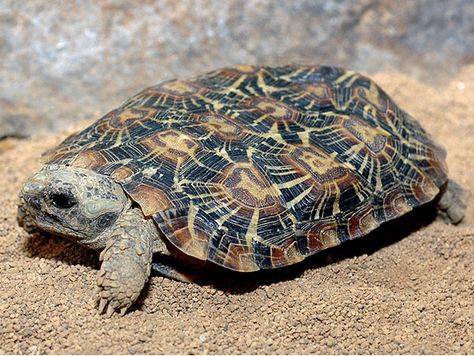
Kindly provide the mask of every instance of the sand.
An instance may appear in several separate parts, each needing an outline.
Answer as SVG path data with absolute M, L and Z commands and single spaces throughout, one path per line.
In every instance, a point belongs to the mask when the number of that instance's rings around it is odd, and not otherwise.
M 318 255 L 293 268 L 249 275 L 209 271 L 205 283 L 190 285 L 154 276 L 138 303 L 125 317 L 108 319 L 97 314 L 95 302 L 95 278 L 98 266 L 97 255 L 59 238 L 37 234 L 29 236 L 16 225 L 16 195 L 22 181 L 40 167 L 39 154 L 60 142 L 68 133 L 63 133 L 24 141 L 9 139 L 0 143 L 0 273 L 0 353 L 334 353 L 474 353 L 474 244 L 473 207 L 469 204 L 466 221 L 458 226 L 450 226 L 432 217 L 431 209 L 422 209 L 403 219 L 390 224 L 370 236 Z M 453 80 L 433 89 L 398 73 L 377 73 L 372 76 L 400 105 L 415 116 L 449 151 L 448 162 L 451 176 L 465 188 L 468 197 L 474 190 L 472 153 L 474 149 L 474 65 L 465 68 Z M 78 123 L 75 129 L 84 127 L 87 123 Z

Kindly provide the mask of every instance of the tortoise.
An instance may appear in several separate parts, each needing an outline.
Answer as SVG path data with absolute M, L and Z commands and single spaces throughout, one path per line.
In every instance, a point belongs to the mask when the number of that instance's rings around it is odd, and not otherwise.
M 163 276 L 185 281 L 189 278 L 170 265 L 169 260 L 180 254 L 216 264 L 228 269 L 245 272 L 277 268 L 297 263 L 318 252 L 365 235 L 385 222 L 399 217 L 425 203 L 436 201 L 441 214 L 455 225 L 463 219 L 465 207 L 457 190 L 448 182 L 445 152 L 409 114 L 398 107 L 374 81 L 356 72 L 335 67 L 302 65 L 268 66 L 239 65 L 213 71 L 189 80 L 169 80 L 145 89 L 82 131 L 69 137 L 56 148 L 46 153 L 46 166 L 26 181 L 21 190 L 18 214 L 19 223 L 28 232 L 42 230 L 66 237 L 87 247 L 100 251 L 101 268 L 98 274 L 99 296 L 99 313 L 123 315 L 135 301 L 149 278 L 152 269 Z

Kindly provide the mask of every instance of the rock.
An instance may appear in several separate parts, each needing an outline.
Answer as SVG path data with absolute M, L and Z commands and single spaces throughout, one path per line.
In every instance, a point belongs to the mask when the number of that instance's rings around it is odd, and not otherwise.
M 328 63 L 370 72 L 389 69 L 395 69 L 423 79 L 441 80 L 454 74 L 461 65 L 474 61 L 474 41 L 470 19 L 474 18 L 474 3 L 470 0 L 393 2 L 389 0 L 331 1 L 284 1 L 262 0 L 249 2 L 244 0 L 179 2 L 171 1 L 141 1 L 132 3 L 119 0 L 68 2 L 51 3 L 46 0 L 23 2 L 4 0 L 0 6 L 0 137 L 19 136 L 62 130 L 78 120 L 98 118 L 144 87 L 172 77 L 185 77 L 216 68 L 237 63 L 266 64 L 295 62 Z

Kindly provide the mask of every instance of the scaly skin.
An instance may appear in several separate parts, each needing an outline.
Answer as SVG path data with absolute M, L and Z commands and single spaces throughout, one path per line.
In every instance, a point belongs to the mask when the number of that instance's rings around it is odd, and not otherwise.
M 102 263 L 97 280 L 99 288 L 99 313 L 105 313 L 109 317 L 116 313 L 122 316 L 138 297 L 149 278 L 151 270 L 152 251 L 153 241 L 158 238 L 158 232 L 152 221 L 145 218 L 139 209 L 130 209 L 120 217 L 110 234 L 105 248 L 99 256 Z
M 443 193 L 438 203 L 439 214 L 443 220 L 447 223 L 457 224 L 461 222 L 465 215 L 466 208 L 466 204 L 464 200 L 464 196 L 462 188 L 458 184 L 451 180 L 448 180 L 448 184 L 446 189 Z
M 152 254 L 169 255 L 169 252 L 161 238 L 159 230 L 151 218 L 145 217 L 141 209 L 131 207 L 132 203 L 128 198 L 120 185 L 107 177 L 84 169 L 69 167 L 48 166 L 30 178 L 24 185 L 21 192 L 18 213 L 18 222 L 29 232 L 41 230 L 67 237 L 74 241 L 94 250 L 101 251 L 100 257 L 102 265 L 98 275 L 99 294 L 98 298 L 99 312 L 111 316 L 116 313 L 123 315 L 139 296 L 150 275 Z M 153 266 L 153 271 L 168 277 L 183 281 L 189 281 L 188 277 L 163 263 L 157 262 Z

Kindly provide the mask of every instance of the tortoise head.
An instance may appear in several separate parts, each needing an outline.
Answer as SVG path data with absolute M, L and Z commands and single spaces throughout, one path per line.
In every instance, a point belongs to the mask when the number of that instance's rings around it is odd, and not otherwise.
M 85 169 L 53 165 L 49 165 L 28 179 L 21 188 L 17 219 L 20 225 L 28 232 L 40 230 L 63 236 L 89 247 L 97 249 L 104 247 L 106 241 L 102 237 L 104 232 L 111 228 L 121 214 L 129 206 L 129 201 L 121 186 L 110 178 Z

